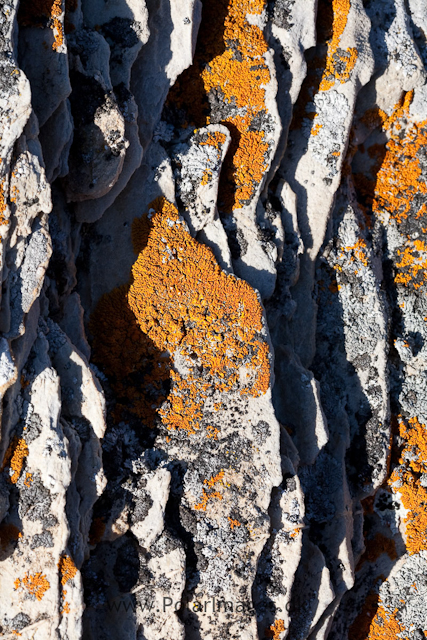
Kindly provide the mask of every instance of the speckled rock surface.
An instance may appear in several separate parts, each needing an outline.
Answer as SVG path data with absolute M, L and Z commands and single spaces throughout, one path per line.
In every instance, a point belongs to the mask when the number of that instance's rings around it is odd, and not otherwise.
M 11 0 L 0 7 L 0 639 L 87 640 L 419 640 L 427 635 L 427 161 L 427 3 L 423 0 L 45 0 Z

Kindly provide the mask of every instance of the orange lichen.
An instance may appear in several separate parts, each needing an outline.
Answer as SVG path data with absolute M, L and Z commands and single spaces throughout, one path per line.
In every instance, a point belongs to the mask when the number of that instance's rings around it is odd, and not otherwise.
M 421 483 L 421 475 L 427 471 L 427 428 L 414 417 L 407 421 L 399 419 L 399 434 L 404 443 L 399 464 L 392 472 L 389 483 L 394 491 L 399 493 L 403 505 L 408 512 L 405 518 L 406 532 L 406 547 L 409 554 L 414 554 L 427 549 L 427 490 Z
M 77 568 L 74 563 L 71 557 L 67 555 L 62 555 L 59 561 L 58 566 L 61 578 L 61 585 L 63 586 L 77 574 Z
M 30 595 L 35 597 L 39 601 L 41 601 L 46 591 L 51 587 L 45 575 L 40 572 L 33 575 L 27 573 L 22 580 L 18 578 L 15 580 L 14 585 L 15 590 L 17 590 L 21 587 L 25 589 Z
M 388 118 L 387 114 L 377 106 L 374 106 L 366 111 L 362 117 L 360 118 L 360 122 L 370 129 L 373 129 L 378 127 L 384 125 Z
M 94 362 L 99 364 L 112 382 L 117 400 L 117 404 L 114 415 L 119 422 L 125 412 L 131 412 L 148 425 L 153 426 L 158 410 L 166 398 L 170 375 L 170 365 L 168 356 L 161 353 L 149 336 L 141 332 L 134 315 L 129 306 L 127 298 L 129 286 L 127 285 L 115 289 L 101 298 L 90 320 L 89 327 L 94 336 L 92 347 Z
M 323 128 L 323 125 L 319 123 L 315 123 L 312 128 L 311 131 L 311 135 L 314 136 L 318 135 L 319 131 Z
M 169 429 L 183 428 L 191 432 L 198 426 L 207 392 L 212 386 L 222 391 L 230 391 L 240 386 L 242 394 L 259 395 L 267 390 L 269 378 L 268 346 L 258 335 L 262 330 L 261 309 L 256 294 L 246 283 L 224 273 L 217 264 L 210 249 L 196 242 L 185 229 L 175 208 L 163 198 L 152 203 L 155 213 L 136 221 L 134 230 L 139 243 L 145 233 L 147 241 L 132 269 L 133 281 L 128 294 L 128 302 L 143 333 L 149 337 L 160 351 L 166 351 L 172 354 L 178 350 L 187 361 L 191 372 L 184 377 L 176 371 L 170 372 L 173 385 L 167 402 L 159 412 Z M 247 383 L 240 384 L 240 369 L 244 366 L 248 375 Z
M 208 426 L 206 430 L 207 432 L 207 438 L 212 438 L 215 440 L 219 439 L 218 438 L 218 434 L 220 433 L 220 430 L 217 428 L 212 426 Z
M 132 269 L 133 281 L 130 286 L 117 289 L 101 299 L 89 325 L 95 336 L 93 344 L 94 360 L 102 365 L 106 374 L 113 377 L 116 393 L 128 401 L 127 410 L 134 413 L 151 425 L 157 414 L 169 430 L 184 429 L 190 434 L 199 429 L 206 397 L 216 390 L 222 392 L 239 390 L 241 395 L 259 396 L 268 389 L 270 374 L 268 345 L 260 335 L 263 329 L 261 308 L 255 291 L 246 283 L 222 272 L 210 249 L 194 240 L 187 231 L 174 206 L 162 197 L 151 204 L 150 213 L 134 223 L 134 246 L 139 255 Z M 170 368 L 169 357 L 179 353 L 186 365 L 186 375 Z M 171 381 L 172 388 L 167 398 L 162 395 L 162 382 Z M 156 399 L 147 407 L 150 395 Z
M 427 194 L 427 185 L 421 180 L 422 172 L 417 152 L 427 144 L 427 133 L 425 129 L 426 123 L 412 125 L 402 139 L 396 136 L 391 138 L 386 146 L 386 154 L 381 168 L 377 175 L 373 205 L 374 212 L 384 209 L 400 223 L 407 217 L 414 195 L 418 193 L 423 195 Z
M 408 238 L 403 250 L 397 249 L 397 255 L 400 256 L 400 262 L 396 262 L 395 266 L 398 271 L 395 277 L 396 284 L 410 285 L 416 289 L 424 285 L 427 281 L 427 246 L 422 240 L 416 240 L 412 241 Z
M 6 190 L 6 184 L 4 180 L 0 182 L 0 225 L 8 224 L 8 219 L 6 216 L 7 211 Z
M 205 484 L 210 488 L 212 488 L 216 483 L 221 481 L 223 479 L 224 475 L 224 471 L 222 469 L 219 473 L 214 476 L 209 479 L 211 480 L 205 480 L 204 483 Z
M 208 95 L 217 96 L 226 105 L 236 106 L 237 113 L 225 117 L 219 121 L 229 128 L 232 140 L 229 157 L 226 161 L 221 182 L 219 199 L 225 212 L 241 207 L 253 197 L 267 167 L 265 158 L 269 148 L 264 139 L 264 132 L 250 130 L 254 118 L 267 110 L 265 102 L 265 86 L 270 82 L 270 73 L 263 57 L 268 48 L 262 28 L 247 19 L 248 15 L 261 15 L 265 7 L 265 0 L 220 0 L 216 3 L 204 2 L 202 21 L 193 65 L 182 75 L 169 95 L 169 104 L 186 111 L 189 119 L 199 127 L 211 122 Z
M 241 525 L 241 523 L 239 521 L 228 516 L 229 524 L 230 522 L 230 527 L 232 530 L 236 527 L 240 527 Z
M 402 624 L 398 620 L 396 616 L 396 611 L 390 613 L 382 606 L 380 606 L 370 626 L 369 631 L 368 640 L 396 640 L 396 638 L 401 637 L 399 634 L 403 634 L 406 630 Z
M 367 246 L 365 241 L 361 238 L 359 238 L 354 245 L 342 247 L 340 258 L 350 253 L 354 254 L 350 257 L 350 261 L 353 262 L 357 259 L 365 266 L 369 265 L 368 264 L 367 255 Z
M 425 473 L 427 469 L 426 444 L 427 428 L 414 417 L 407 420 L 399 419 L 399 434 L 404 443 L 398 463 L 390 478 L 389 483 L 394 491 L 399 493 L 404 507 L 409 511 L 405 519 L 406 529 L 406 545 L 408 552 L 412 554 L 427 549 L 427 518 L 424 513 L 427 502 L 427 492 L 421 483 L 421 474 Z
M 6 452 L 4 461 L 1 470 L 2 471 L 8 466 L 12 472 L 9 479 L 15 485 L 21 474 L 25 459 L 28 455 L 29 451 L 25 439 L 14 436 L 12 439 Z
M 208 184 L 212 178 L 212 172 L 208 170 L 206 170 L 203 175 L 200 184 L 203 186 Z
M 415 193 L 425 195 L 427 191 L 427 186 L 424 181 L 420 180 L 422 176 L 422 170 L 419 162 L 418 153 L 426 144 L 427 140 L 426 123 L 415 123 L 408 128 L 403 136 L 399 131 L 393 132 L 396 122 L 407 115 L 414 93 L 409 91 L 395 107 L 391 116 L 384 120 L 382 125 L 383 131 L 390 131 L 390 139 L 386 145 L 385 155 L 380 168 L 377 174 L 372 205 L 374 213 L 384 209 L 399 223 L 406 219 Z
M 68 601 L 65 601 L 61 610 L 61 614 L 69 614 L 70 612 L 70 605 Z
M 290 126 L 291 130 L 300 129 L 307 121 L 315 119 L 317 114 L 313 112 L 313 101 L 316 94 L 320 91 L 325 91 L 333 87 L 336 82 L 343 84 L 349 80 L 357 59 L 357 50 L 353 48 L 341 49 L 339 45 L 346 26 L 350 7 L 350 0 L 319 0 L 317 15 L 317 39 L 318 45 L 317 54 L 310 62 L 307 75 L 302 85 L 297 103 L 294 109 L 292 121 Z M 321 129 L 317 123 L 311 129 L 311 135 L 317 135 Z
M 203 487 L 202 492 L 202 498 L 200 502 L 194 506 L 194 510 L 200 510 L 205 511 L 209 500 L 216 499 L 221 500 L 223 499 L 221 493 L 217 491 L 212 491 L 214 485 L 222 480 L 224 475 L 224 471 L 220 471 L 216 476 L 212 477 L 208 480 L 204 480 L 204 484 L 207 486 L 210 491 L 208 493 Z
M 379 594 L 377 590 L 373 589 L 368 593 L 362 608 L 350 627 L 348 635 L 348 640 L 367 640 L 373 619 L 378 611 L 379 598 Z
M 52 45 L 52 50 L 58 50 L 64 42 L 64 38 L 63 27 L 60 18 L 63 12 L 62 0 L 21 0 L 18 12 L 18 21 L 21 26 L 31 26 L 46 27 L 46 21 L 49 21 L 49 26 L 54 32 L 54 42 Z
M 25 486 L 30 487 L 33 480 L 33 474 L 27 472 L 26 474 L 26 478 L 24 482 Z
M 285 624 L 284 626 L 284 621 L 281 619 L 276 619 L 266 632 L 265 636 L 271 638 L 274 640 L 280 640 L 281 634 L 282 632 L 286 631 Z
M 332 0 L 333 19 L 332 28 L 332 37 L 327 46 L 327 54 L 325 67 L 319 89 L 323 91 L 330 89 L 337 80 L 340 84 L 347 82 L 354 67 L 357 59 L 358 54 L 356 49 L 350 48 L 343 50 L 339 48 L 340 41 L 345 29 L 351 5 L 349 0 Z
M 204 146 L 208 145 L 216 148 L 220 148 L 224 144 L 226 140 L 226 136 L 224 133 L 217 131 L 213 132 L 208 132 L 206 140 L 200 142 L 200 146 Z
M 368 155 L 374 162 L 367 174 L 355 174 L 355 183 L 361 195 L 366 198 L 366 203 L 372 206 L 372 212 L 381 218 L 385 212 L 401 226 L 409 217 L 416 220 L 424 218 L 427 210 L 424 200 L 427 193 L 427 185 L 420 162 L 420 154 L 427 143 L 427 121 L 408 125 L 403 131 L 402 123 L 406 122 L 409 114 L 409 109 L 413 96 L 413 92 L 407 92 L 395 106 L 390 116 L 380 111 L 378 117 L 381 122 L 382 130 L 389 138 L 386 145 L 373 144 L 368 150 Z M 399 285 L 408 286 L 418 289 L 427 282 L 427 244 L 418 239 L 412 239 L 409 235 L 397 253 L 395 283 Z

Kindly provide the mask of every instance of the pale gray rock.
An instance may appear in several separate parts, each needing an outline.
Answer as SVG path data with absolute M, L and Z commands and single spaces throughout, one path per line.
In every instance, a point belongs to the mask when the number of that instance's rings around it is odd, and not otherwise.
M 297 1 L 293 0 L 285 0 L 274 5 L 267 29 L 268 42 L 274 51 L 275 57 L 276 76 L 278 84 L 277 103 L 283 130 L 280 137 L 275 157 L 270 170 L 271 178 L 277 169 L 286 148 L 288 132 L 292 116 L 292 110 L 298 96 L 307 72 L 307 65 L 304 53 L 316 44 L 316 3 L 312 0 Z
M 2 160 L 1 174 L 2 180 L 2 191 L 4 196 L 6 191 L 4 182 L 5 172 L 7 171 L 13 146 L 15 142 L 20 136 L 31 113 L 31 94 L 30 83 L 22 70 L 18 67 L 17 58 L 16 35 L 16 14 L 19 3 L 15 0 L 1 6 L 0 37 L 1 65 L 0 118 L 0 156 Z
M 69 160 L 69 173 L 64 179 L 67 201 L 76 201 L 93 200 L 106 194 L 116 183 L 123 167 L 126 150 L 129 144 L 125 137 L 125 122 L 112 89 L 109 70 L 109 48 L 105 39 L 98 32 L 81 29 L 74 34 L 69 43 L 71 55 L 70 68 L 73 90 L 70 97 L 71 110 L 75 128 L 73 142 L 70 149 Z
M 123 82 L 128 89 L 129 87 L 131 69 L 142 45 L 146 44 L 150 33 L 147 25 L 148 19 L 148 12 L 145 2 L 134 0 L 121 0 L 111 5 L 100 0 L 88 0 L 82 4 L 84 20 L 87 26 L 92 29 L 98 28 L 110 46 L 110 70 L 112 82 L 115 87 Z
M 304 498 L 298 477 L 290 460 L 282 455 L 282 470 L 284 474 L 284 479 L 280 488 L 273 490 L 270 511 L 272 533 L 261 554 L 254 586 L 254 605 L 257 612 L 258 632 L 261 638 L 280 619 L 285 629 L 289 629 L 291 596 L 295 575 L 301 560 L 301 556 L 304 521 Z M 290 448 L 289 443 L 282 427 L 282 448 Z
M 177 196 L 183 206 L 183 213 L 190 230 L 193 235 L 201 230 L 209 223 L 213 222 L 217 210 L 216 205 L 221 167 L 230 144 L 231 139 L 228 129 L 222 125 L 210 125 L 196 131 L 187 143 L 182 143 L 173 148 L 173 162 Z
M 31 625 L 31 632 L 35 638 L 51 638 L 61 622 L 63 600 L 62 587 L 58 570 L 62 558 L 65 554 L 69 530 L 65 514 L 66 492 L 71 479 L 67 440 L 64 436 L 59 419 L 61 407 L 58 375 L 51 365 L 48 355 L 48 344 L 41 333 L 35 343 L 26 370 L 28 384 L 22 392 L 21 417 L 15 439 L 11 439 L 9 449 L 12 453 L 18 450 L 22 453 L 7 457 L 3 473 L 8 471 L 12 489 L 19 496 L 6 519 L 16 532 L 11 541 L 14 547 L 8 558 L 1 561 L 0 572 L 3 585 L 7 585 L 8 599 L 2 601 L 2 626 L 10 632 L 16 629 L 16 615 L 25 614 L 26 626 Z M 81 598 L 78 606 L 71 613 L 77 633 L 82 611 Z
M 132 95 L 124 86 L 120 86 L 115 89 L 119 107 L 124 119 L 125 128 L 124 135 L 129 145 L 126 152 L 122 169 L 115 183 L 107 193 L 100 197 L 93 200 L 85 201 L 76 203 L 75 209 L 76 217 L 80 222 L 94 222 L 100 219 L 104 213 L 114 202 L 119 195 L 128 184 L 132 176 L 136 170 L 141 164 L 142 158 L 142 149 L 139 139 L 137 121 L 138 110 L 134 99 Z

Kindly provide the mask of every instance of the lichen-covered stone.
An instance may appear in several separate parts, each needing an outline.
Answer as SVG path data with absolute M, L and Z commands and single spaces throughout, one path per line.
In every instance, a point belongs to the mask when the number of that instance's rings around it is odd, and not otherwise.
M 424 0 L 146 0 L 13 0 L 0 6 L 0 635 L 8 639 L 124 640 L 418 640 L 427 634 L 425 585 L 427 538 L 427 406 L 426 402 L 427 280 L 426 208 L 427 84 L 426 6 Z

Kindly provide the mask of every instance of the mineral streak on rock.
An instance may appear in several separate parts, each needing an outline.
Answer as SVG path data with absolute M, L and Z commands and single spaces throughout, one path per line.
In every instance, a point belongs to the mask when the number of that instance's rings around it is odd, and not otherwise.
M 419 640 L 427 635 L 427 301 L 427 73 L 427 6 L 425 0 L 64 0 L 12 0 L 0 3 L 0 633 L 1 639 L 120 640 Z

